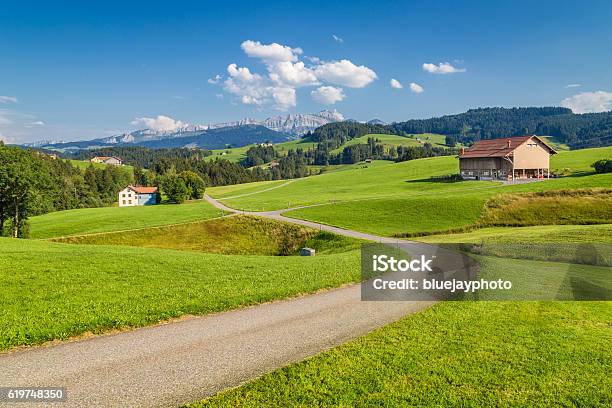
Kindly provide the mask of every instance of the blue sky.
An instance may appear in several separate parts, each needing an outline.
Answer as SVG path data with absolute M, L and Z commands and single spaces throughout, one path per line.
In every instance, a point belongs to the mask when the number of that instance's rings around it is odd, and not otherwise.
M 325 1 L 293 2 L 121 2 L 105 1 L 91 6 L 87 2 L 3 3 L 0 15 L 0 138 L 13 143 L 45 139 L 89 139 L 150 126 L 170 129 L 184 124 L 213 123 L 249 117 L 260 118 L 283 113 L 303 113 L 335 108 L 351 119 L 397 121 L 456 113 L 478 106 L 546 106 L 563 104 L 581 112 L 612 110 L 612 1 L 448 2 Z M 393 88 L 391 79 L 397 80 L 403 88 Z

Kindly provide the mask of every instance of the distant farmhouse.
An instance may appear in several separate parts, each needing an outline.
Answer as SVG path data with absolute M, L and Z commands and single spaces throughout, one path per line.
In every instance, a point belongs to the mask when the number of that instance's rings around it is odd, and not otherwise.
M 555 150 L 548 145 L 539 137 L 533 135 L 477 141 L 467 150 L 462 148 L 459 157 L 460 176 L 465 179 L 494 180 L 510 180 L 534 178 L 546 178 L 550 177 L 549 161 L 551 154 L 557 154 Z
M 105 156 L 96 156 L 90 160 L 90 162 L 95 163 L 100 163 L 114 165 L 121 165 L 123 164 L 122 159 L 114 156 L 109 157 Z
M 152 187 L 134 186 L 130 185 L 119 192 L 119 207 L 133 206 L 152 205 L 157 204 L 157 199 L 158 191 L 157 187 Z

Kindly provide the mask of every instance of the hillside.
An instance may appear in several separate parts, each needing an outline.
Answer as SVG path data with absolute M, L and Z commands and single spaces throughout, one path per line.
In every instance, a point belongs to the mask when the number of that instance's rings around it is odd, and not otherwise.
M 568 145 L 572 148 L 607 146 L 612 143 L 612 112 L 584 114 L 575 114 L 567 108 L 553 107 L 534 108 L 487 108 L 471 109 L 464 113 L 427 119 L 417 119 L 386 125 L 363 124 L 354 122 L 335 123 L 322 126 L 314 132 L 315 140 L 324 141 L 338 140 L 343 144 L 345 140 L 371 133 L 385 133 L 402 135 L 432 133 L 455 136 L 458 141 L 469 144 L 476 140 L 497 138 L 529 134 L 546 135 L 554 137 L 557 142 Z

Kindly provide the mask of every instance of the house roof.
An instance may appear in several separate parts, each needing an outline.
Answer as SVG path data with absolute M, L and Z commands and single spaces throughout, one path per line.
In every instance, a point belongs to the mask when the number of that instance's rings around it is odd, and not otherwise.
M 93 158 L 96 159 L 105 161 L 109 159 L 113 159 L 113 158 L 119 161 L 123 161 L 121 159 L 115 156 L 97 156 Z
M 157 192 L 158 188 L 156 187 L 136 186 L 128 186 L 128 188 L 133 190 L 134 191 L 139 194 L 152 194 Z
M 485 140 L 481 140 L 474 143 L 469 149 L 464 151 L 459 157 L 464 158 L 501 157 L 505 157 L 511 154 L 514 150 L 527 141 L 533 138 L 539 141 L 543 146 L 549 150 L 551 154 L 555 154 L 557 152 L 553 149 L 541 139 L 534 135 L 527 135 L 521 136 Z

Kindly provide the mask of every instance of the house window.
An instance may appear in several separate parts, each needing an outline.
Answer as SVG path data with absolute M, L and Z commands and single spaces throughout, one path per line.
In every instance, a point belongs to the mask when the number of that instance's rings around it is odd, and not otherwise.
M 122 203 L 124 206 L 126 204 L 126 200 L 123 200 Z

